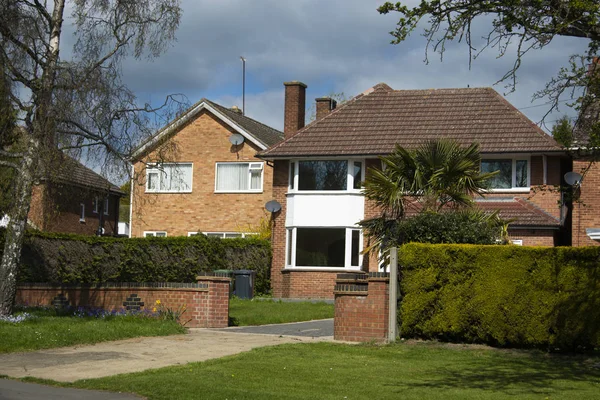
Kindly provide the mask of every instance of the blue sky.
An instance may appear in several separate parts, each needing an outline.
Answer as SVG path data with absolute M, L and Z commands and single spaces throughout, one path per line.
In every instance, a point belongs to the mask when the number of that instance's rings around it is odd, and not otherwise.
M 449 45 L 442 62 L 437 55 L 431 53 L 429 65 L 423 62 L 426 41 L 419 30 L 401 45 L 391 45 L 389 31 L 394 29 L 400 14 L 380 15 L 376 10 L 382 0 L 297 0 L 293 1 L 269 0 L 182 0 L 183 18 L 177 34 L 177 40 L 161 58 L 150 63 L 145 60 L 126 62 L 124 66 L 125 81 L 139 96 L 140 101 L 159 104 L 168 93 L 185 94 L 191 103 L 206 97 L 225 106 L 241 105 L 242 64 L 239 56 L 246 56 L 246 114 L 278 129 L 283 127 L 283 81 L 300 80 L 308 85 L 307 103 L 313 102 L 315 98 L 335 92 L 353 96 L 380 82 L 385 82 L 395 89 L 407 89 L 492 86 L 502 94 L 507 92 L 502 84 L 493 86 L 510 67 L 514 59 L 510 55 L 497 60 L 497 50 L 487 50 L 469 68 L 467 47 L 464 43 Z M 570 54 L 583 52 L 588 44 L 582 39 L 557 38 L 546 49 L 528 54 L 519 73 L 517 90 L 506 98 L 537 123 L 547 110 L 543 100 L 531 104 L 532 96 L 565 64 Z M 473 28 L 482 35 L 489 27 L 489 21 L 482 21 Z M 565 106 L 561 111 L 546 119 L 549 124 L 564 113 L 574 114 Z

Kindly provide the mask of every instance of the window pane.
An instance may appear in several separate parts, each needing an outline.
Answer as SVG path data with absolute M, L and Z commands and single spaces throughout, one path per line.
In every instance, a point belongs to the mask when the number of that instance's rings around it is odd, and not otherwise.
M 528 161 L 526 160 L 517 160 L 516 163 L 516 187 L 528 187 Z
M 216 186 L 217 190 L 228 191 L 248 190 L 249 184 L 248 164 L 226 163 L 226 164 L 217 164 L 217 182 Z
M 148 190 L 157 190 L 158 188 L 158 173 L 156 172 L 148 172 Z
M 353 179 L 353 188 L 356 189 L 360 189 L 361 187 L 362 167 L 362 162 L 354 162 Z
M 156 232 L 155 235 L 157 237 L 165 237 L 167 236 L 166 233 L 167 232 Z
M 251 182 L 250 183 L 250 189 L 253 190 L 260 190 L 262 185 L 262 170 L 254 170 L 254 169 L 250 171 Z
M 347 182 L 348 166 L 347 161 L 303 161 L 299 163 L 299 190 L 347 190 Z
M 170 182 L 169 177 L 170 167 L 168 166 L 162 166 L 160 171 L 159 172 L 159 187 L 161 191 L 169 191 L 171 186 L 170 187 Z
M 191 190 L 192 165 L 186 164 L 178 164 L 169 166 L 170 178 L 170 191 L 187 191 Z
M 296 241 L 296 266 L 314 266 L 337 267 L 344 267 L 345 255 L 345 229 L 341 228 L 297 228 Z
M 359 264 L 359 253 L 360 245 L 359 241 L 360 237 L 360 231 L 358 230 L 352 230 L 351 245 L 351 266 L 358 266 Z
M 223 238 L 223 234 L 221 233 L 206 233 L 205 235 L 208 237 L 214 237 Z
M 293 162 L 290 163 L 289 176 L 289 185 L 290 189 L 294 190 L 294 183 L 295 167 L 295 163 Z
M 490 179 L 490 187 L 496 189 L 505 189 L 512 188 L 512 160 L 508 159 L 501 159 L 497 160 L 482 160 L 481 165 L 481 169 L 482 173 L 486 173 L 490 172 L 499 171 L 499 173 Z
M 240 233 L 225 233 L 225 238 L 241 238 L 242 236 L 242 234 Z
M 286 265 L 291 265 L 292 263 L 292 242 L 293 236 L 292 238 L 293 231 L 292 229 L 288 229 L 287 232 L 288 236 L 286 237 L 288 238 L 287 243 L 287 261 Z

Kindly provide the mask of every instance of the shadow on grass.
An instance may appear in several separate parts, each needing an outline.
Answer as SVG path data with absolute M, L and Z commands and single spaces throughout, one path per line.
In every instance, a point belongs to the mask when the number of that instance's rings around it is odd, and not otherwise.
M 446 368 L 436 369 L 435 374 L 423 378 L 422 382 L 412 382 L 408 385 L 400 385 L 412 390 L 417 387 L 443 390 L 454 389 L 476 389 L 511 395 L 540 394 L 549 394 L 558 390 L 561 394 L 569 393 L 574 397 L 579 390 L 589 393 L 589 384 L 595 381 L 600 386 L 600 357 L 592 356 L 546 355 L 542 353 L 524 354 L 518 352 L 510 357 L 495 357 L 491 360 L 473 360 L 473 354 L 456 363 L 448 364 Z

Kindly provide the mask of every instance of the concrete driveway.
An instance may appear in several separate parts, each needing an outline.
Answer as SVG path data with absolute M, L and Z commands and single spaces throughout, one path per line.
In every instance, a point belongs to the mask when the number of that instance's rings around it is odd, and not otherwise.
M 213 359 L 248 351 L 254 348 L 290 343 L 332 341 L 333 320 L 324 320 L 301 323 L 239 328 L 211 329 L 190 329 L 188 334 L 158 337 L 137 338 L 85 346 L 69 347 L 23 353 L 0 354 L 0 374 L 16 378 L 33 377 L 64 382 L 72 382 L 82 379 L 90 379 L 113 375 L 140 371 Z

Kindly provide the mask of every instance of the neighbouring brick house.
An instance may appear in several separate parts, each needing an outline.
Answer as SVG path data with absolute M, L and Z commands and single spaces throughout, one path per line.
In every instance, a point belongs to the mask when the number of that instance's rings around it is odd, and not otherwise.
M 117 233 L 119 210 L 119 202 L 124 193 L 119 188 L 97 173 L 68 156 L 60 156 L 60 162 L 54 161 L 57 166 L 50 171 L 33 187 L 28 222 L 31 226 L 42 231 L 91 235 L 98 234 L 99 228 L 103 235 L 113 235 Z
M 271 165 L 255 157 L 256 152 L 266 149 L 283 139 L 283 133 L 245 116 L 235 107 L 230 109 L 203 98 L 161 130 L 135 152 L 133 157 L 132 206 L 130 237 L 153 236 L 188 236 L 200 232 L 217 237 L 238 237 L 250 232 L 260 223 L 261 219 L 270 217 L 264 209 L 265 203 L 272 199 L 273 170 Z
M 282 210 L 274 216 L 273 241 L 273 257 L 271 279 L 274 296 L 296 298 L 332 298 L 336 274 L 341 272 L 378 271 L 375 254 L 364 258 L 361 252 L 367 241 L 357 224 L 360 220 L 376 216 L 379 212 L 361 193 L 361 184 L 369 167 L 381 165 L 378 156 L 389 154 L 397 143 L 406 148 L 414 148 L 427 139 L 451 138 L 466 146 L 478 141 L 482 155 L 482 171 L 500 171 L 492 183 L 494 189 L 483 199 L 478 199 L 477 205 L 487 210 L 497 210 L 503 219 L 515 219 L 510 225 L 509 234 L 514 243 L 525 245 L 570 245 L 570 230 L 565 225 L 571 216 L 567 207 L 559 207 L 560 195 L 557 189 L 562 183 L 564 173 L 572 170 L 572 162 L 563 148 L 495 91 L 490 88 L 442 89 L 436 90 L 394 90 L 385 84 L 379 84 L 352 99 L 338 108 L 333 100 L 323 98 L 317 99 L 317 119 L 304 128 L 305 83 L 287 82 L 285 86 L 285 140 L 259 154 L 260 158 L 274 163 L 273 197 L 282 204 Z

